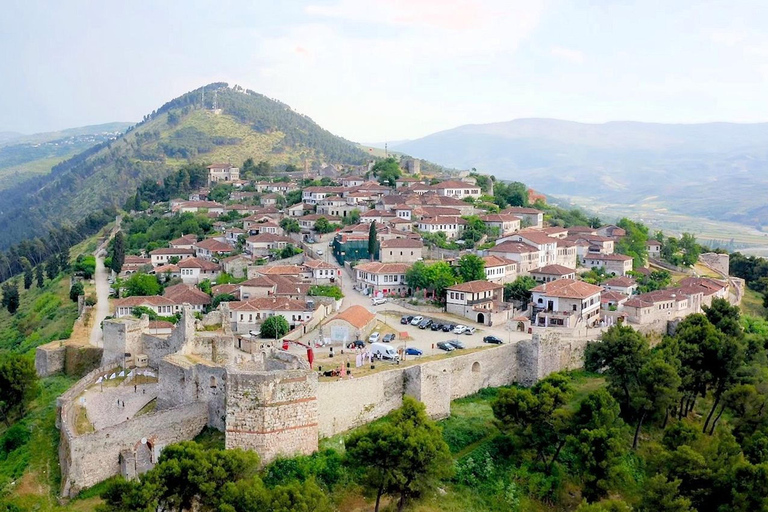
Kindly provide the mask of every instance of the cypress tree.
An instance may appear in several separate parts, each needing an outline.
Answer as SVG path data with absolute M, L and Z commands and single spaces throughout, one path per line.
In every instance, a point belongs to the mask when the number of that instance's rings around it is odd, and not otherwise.
M 370 226 L 368 240 L 368 248 L 369 256 L 372 261 L 376 259 L 377 238 L 375 221 L 373 221 Z
M 124 263 L 125 257 L 125 249 L 124 238 L 122 232 L 118 232 L 115 236 L 113 241 L 112 252 L 111 269 L 118 274 L 121 270 Z
M 42 288 L 44 285 L 44 279 L 43 266 L 44 265 L 40 264 L 36 267 L 35 272 L 35 276 L 38 288 Z

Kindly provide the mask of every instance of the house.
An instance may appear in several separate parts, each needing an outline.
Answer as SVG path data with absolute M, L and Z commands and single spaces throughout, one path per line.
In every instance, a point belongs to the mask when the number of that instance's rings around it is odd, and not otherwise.
M 376 326 L 376 315 L 360 305 L 354 305 L 342 311 L 332 318 L 323 326 L 326 332 L 330 332 L 330 337 L 332 341 L 339 341 L 346 344 L 357 339 L 366 339 Z
M 471 183 L 453 180 L 441 182 L 431 187 L 431 189 L 435 191 L 440 195 L 444 196 L 455 197 L 459 199 L 463 199 L 467 197 L 472 197 L 477 198 L 481 196 L 482 192 L 480 187 Z
M 207 279 L 211 281 L 215 280 L 219 275 L 221 271 L 221 267 L 219 265 L 203 259 L 197 258 L 189 258 L 181 261 L 177 264 L 180 271 L 181 278 L 184 283 L 198 284 Z
M 335 282 L 336 278 L 341 277 L 341 270 L 336 266 L 330 263 L 317 259 L 306 259 L 302 265 L 311 272 L 315 284 L 320 284 L 324 283 Z
M 349 188 L 352 187 L 359 187 L 367 181 L 363 177 L 357 176 L 348 176 L 342 178 L 340 180 L 343 187 Z
M 192 307 L 193 311 L 199 312 L 203 312 L 206 307 L 210 305 L 212 301 L 210 296 L 206 293 L 191 285 L 185 284 L 178 284 L 170 286 L 164 290 L 163 296 L 173 301 L 176 306 L 174 313 L 182 311 L 182 305 L 188 304 Z
M 268 233 L 266 234 L 280 235 L 284 235 L 284 230 L 276 223 L 272 221 L 262 222 L 254 223 L 249 225 L 249 235 L 254 235 Z
M 618 276 L 624 276 L 633 269 L 633 259 L 629 256 L 618 254 L 589 254 L 582 259 L 582 265 L 589 268 L 604 268 L 606 273 Z
M 189 249 L 161 248 L 150 252 L 151 265 L 158 266 L 167 264 L 174 260 L 180 260 L 178 261 L 194 257 L 194 252 L 191 248 Z
M 384 240 L 380 243 L 379 256 L 382 263 L 412 263 L 422 259 L 423 244 L 421 240 L 409 238 L 396 238 L 394 239 Z
M 240 300 L 240 293 L 239 284 L 224 284 L 220 285 L 216 285 L 212 287 L 212 296 L 216 297 L 220 295 L 229 295 L 233 296 L 236 300 Z
M 326 219 L 329 223 L 333 224 L 337 224 L 341 223 L 341 218 L 328 215 L 312 214 L 308 214 L 310 215 L 305 215 L 297 219 L 302 231 L 307 232 L 315 229 L 315 225 L 317 221 L 322 218 Z
M 177 249 L 187 249 L 192 250 L 194 245 L 197 241 L 197 234 L 187 234 L 180 237 L 169 242 L 169 247 Z
M 729 287 L 727 282 L 710 278 L 688 277 L 681 280 L 678 284 L 681 289 L 686 293 L 690 295 L 697 293 L 702 293 L 702 305 L 711 306 L 712 299 L 717 298 L 728 300 L 729 296 Z
M 573 279 L 559 279 L 538 286 L 532 289 L 532 325 L 542 327 L 559 327 L 574 328 L 582 325 L 593 326 L 600 321 L 601 294 L 603 290 L 601 287 Z
M 364 292 L 373 296 L 394 295 L 406 295 L 411 293 L 411 290 L 407 284 L 404 276 L 411 265 L 407 263 L 390 263 L 370 262 L 359 264 L 354 268 L 357 283 Z
M 626 236 L 626 230 L 617 226 L 613 225 L 607 225 L 597 229 L 597 234 L 603 236 L 610 237 L 616 239 Z
M 428 233 L 444 232 L 447 239 L 455 239 L 460 235 L 468 221 L 460 217 L 452 216 L 435 216 L 437 217 L 424 218 L 418 221 L 418 229 L 423 232 Z
M 488 254 L 505 258 L 517 262 L 517 275 L 528 275 L 530 271 L 540 267 L 539 251 L 536 247 L 520 242 L 507 241 L 488 249 Z
M 224 214 L 225 207 L 220 203 L 212 201 L 182 201 L 174 203 L 173 202 L 172 211 L 176 213 L 188 213 L 207 212 L 216 216 Z
M 498 236 L 505 236 L 513 234 L 521 229 L 521 219 L 512 215 L 490 214 L 479 217 L 488 228 L 494 228 L 497 230 Z
M 569 279 L 574 280 L 576 279 L 575 270 L 561 265 L 554 264 L 531 270 L 530 273 L 531 277 L 538 282 L 545 283 L 561 279 Z
M 503 304 L 503 285 L 483 280 L 475 280 L 446 287 L 446 312 L 459 315 L 481 324 L 488 325 L 507 320 L 509 305 Z
M 207 167 L 208 169 L 208 186 L 210 187 L 214 184 L 221 182 L 236 182 L 240 180 L 239 172 L 239 168 L 233 166 L 227 163 L 216 163 Z
M 252 330 L 259 330 L 262 323 L 268 318 L 275 316 L 283 316 L 287 321 L 291 330 L 312 319 L 314 308 L 312 302 L 281 297 L 266 297 L 264 298 L 254 298 L 246 300 L 223 303 L 222 312 L 227 315 L 234 331 L 240 333 L 246 333 Z
M 284 248 L 288 245 L 296 245 L 296 242 L 292 239 L 285 236 L 263 233 L 247 238 L 245 244 L 245 251 L 255 257 L 262 257 L 269 256 L 272 250 L 279 250 Z
M 659 259 L 661 256 L 661 244 L 658 240 L 650 239 L 646 243 L 646 247 L 649 257 L 655 259 Z
M 286 212 L 289 217 L 302 217 L 305 213 L 314 211 L 314 206 L 304 203 L 297 203 L 286 208 Z
M 628 322 L 643 325 L 662 323 L 665 328 L 668 321 L 680 319 L 692 313 L 700 312 L 700 307 L 702 296 L 701 292 L 688 295 L 678 288 L 658 290 L 634 296 L 623 304 L 622 310 L 625 314 Z
M 248 236 L 246 231 L 242 229 L 235 227 L 229 227 L 231 228 L 226 228 L 224 233 L 226 241 L 232 245 L 236 245 L 239 240 L 241 236 L 247 237 Z
M 214 238 L 209 238 L 195 243 L 193 247 L 195 251 L 196 257 L 208 260 L 224 255 L 230 254 L 233 250 L 230 244 Z
M 277 264 L 276 265 L 260 266 L 256 266 L 249 269 L 255 274 L 270 276 L 291 276 L 303 279 L 310 279 L 312 275 L 311 271 L 303 265 Z
M 151 274 L 155 274 L 161 282 L 166 282 L 172 279 L 181 278 L 181 272 L 178 266 L 174 264 L 166 264 L 154 267 L 148 272 Z
M 392 220 L 396 218 L 396 214 L 394 211 L 379 209 L 375 209 L 367 211 L 360 216 L 360 221 L 369 224 L 375 222 L 378 224 L 381 224 L 387 221 Z
M 222 265 L 224 272 L 236 278 L 246 277 L 247 273 L 247 267 L 251 262 L 247 257 L 242 254 L 237 254 L 220 260 L 220 264 Z
M 534 247 L 538 250 L 539 262 L 539 267 L 556 264 L 558 257 L 558 239 L 551 237 L 547 234 L 535 231 L 527 231 L 514 234 L 507 238 L 512 241 L 522 242 L 526 244 Z M 575 269 L 575 260 L 573 266 Z
M 519 207 L 508 207 L 500 212 L 500 214 L 507 215 L 511 215 L 520 218 L 523 227 L 543 228 L 543 218 L 544 212 L 533 208 Z
M 608 280 L 603 283 L 604 288 L 609 291 L 618 292 L 627 295 L 632 295 L 637 291 L 638 283 L 633 278 L 625 276 L 619 276 Z
M 405 220 L 409 222 L 412 221 L 414 208 L 406 204 L 399 204 L 392 208 L 391 211 L 394 211 L 397 219 Z
M 512 282 L 517 278 L 517 263 L 514 261 L 500 256 L 490 255 L 482 258 L 484 262 L 484 269 L 486 277 L 486 280 L 493 282 L 502 284 Z
M 151 267 L 151 259 L 138 256 L 126 255 L 120 273 L 123 275 L 129 275 L 134 273 L 143 269 L 148 269 L 148 267 Z
M 285 297 L 297 300 L 304 300 L 309 292 L 311 284 L 298 277 L 290 275 L 279 275 L 258 275 L 239 284 L 238 287 L 239 294 L 242 300 L 261 297 Z
M 604 310 L 615 311 L 623 307 L 625 303 L 629 300 L 629 296 L 623 293 L 609 290 L 605 290 L 601 295 L 601 308 Z
M 579 259 L 577 255 L 578 249 L 577 245 L 573 242 L 562 239 L 557 239 L 556 256 L 556 264 L 569 268 L 574 269 L 577 267 Z
M 113 316 L 116 318 L 121 318 L 131 316 L 134 308 L 141 307 L 145 307 L 153 311 L 160 316 L 171 316 L 175 314 L 175 309 L 176 303 L 172 300 L 166 297 L 158 296 L 133 296 L 113 301 L 115 309 Z
M 395 180 L 395 188 L 398 189 L 410 187 L 410 186 L 422 182 L 419 179 L 411 177 L 400 177 Z
M 307 187 L 302 190 L 302 202 L 313 205 L 316 204 L 328 196 L 335 195 L 342 195 L 349 190 L 342 187 L 317 186 L 313 187 Z

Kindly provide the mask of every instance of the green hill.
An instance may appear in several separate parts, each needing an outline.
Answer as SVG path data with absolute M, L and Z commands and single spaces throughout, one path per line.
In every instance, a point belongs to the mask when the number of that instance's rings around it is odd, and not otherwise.
M 204 100 L 202 88 L 187 93 L 165 104 L 118 138 L 101 143 L 53 167 L 50 174 L 16 184 L 0 193 L 0 248 L 6 248 L 12 243 L 37 236 L 44 236 L 50 228 L 60 223 L 75 222 L 90 213 L 109 206 L 120 207 L 144 179 L 161 179 L 185 163 L 224 161 L 240 164 L 249 156 L 257 161 L 264 160 L 274 165 L 293 164 L 302 166 L 305 159 L 342 164 L 362 164 L 368 156 L 355 145 L 323 129 L 306 116 L 299 114 L 286 105 L 254 92 L 222 83 L 205 85 Z

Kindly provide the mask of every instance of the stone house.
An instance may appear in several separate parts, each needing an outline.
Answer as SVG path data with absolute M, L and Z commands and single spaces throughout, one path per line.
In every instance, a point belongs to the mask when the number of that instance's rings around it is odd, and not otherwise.
M 604 268 L 606 273 L 618 276 L 624 276 L 633 269 L 633 259 L 629 256 L 618 254 L 590 254 L 582 259 L 582 265 L 588 268 Z
M 239 172 L 239 168 L 233 166 L 227 163 L 217 163 L 208 166 L 208 186 L 210 187 L 215 184 L 221 182 L 236 182 L 240 180 Z
M 581 325 L 592 326 L 596 325 L 600 320 L 601 294 L 603 290 L 601 287 L 573 279 L 560 279 L 539 285 L 531 290 L 532 296 L 532 325 L 542 327 L 556 327 L 575 328 Z
M 604 288 L 609 291 L 618 292 L 627 295 L 633 295 L 637 291 L 638 283 L 632 278 L 625 276 L 621 276 L 610 279 L 603 283 Z
M 493 255 L 482 257 L 485 265 L 484 269 L 487 281 L 503 284 L 513 282 L 517 277 L 517 263 L 513 260 L 508 259 L 504 257 Z
M 231 245 L 223 241 L 213 238 L 209 238 L 195 243 L 193 247 L 196 257 L 207 260 L 220 257 L 223 255 L 229 255 L 233 250 Z
M 700 308 L 703 297 L 701 292 L 688 295 L 680 288 L 674 288 L 645 293 L 632 297 L 623 304 L 622 311 L 626 316 L 628 322 L 643 325 L 666 322 L 673 320 L 681 319 L 690 314 L 700 312 Z
M 150 252 L 150 257 L 152 266 L 158 266 L 170 263 L 172 259 L 177 259 L 180 261 L 194 257 L 194 253 L 193 249 L 160 248 Z
M 329 333 L 332 341 L 340 341 L 346 344 L 357 339 L 365 340 L 376 326 L 376 315 L 360 305 L 353 305 L 337 314 L 323 325 L 325 332 Z
M 418 223 L 418 229 L 423 232 L 430 233 L 445 232 L 447 239 L 454 239 L 458 237 L 464 229 L 464 227 L 467 223 L 467 221 L 461 217 L 441 216 L 435 216 L 437 217 L 423 218 Z
M 211 262 L 200 258 L 190 258 L 180 261 L 177 265 L 180 272 L 180 277 L 184 283 L 193 284 L 198 284 L 204 280 L 214 281 L 220 275 L 221 269 L 220 265 Z
M 374 296 L 379 296 L 395 294 L 400 295 L 405 295 L 410 294 L 411 290 L 405 280 L 405 275 L 411 265 L 407 263 L 390 263 L 370 262 L 366 263 L 358 264 L 354 269 L 356 280 L 360 289 L 364 290 L 364 293 Z
M 419 240 L 408 238 L 394 238 L 396 239 L 383 240 L 380 244 L 379 256 L 382 263 L 413 263 L 422 259 L 423 243 Z
M 126 255 L 124 261 L 120 274 L 126 276 L 145 269 L 150 270 L 152 265 L 151 263 L 151 259 L 138 256 Z
M 247 268 L 251 261 L 245 256 L 241 254 L 237 254 L 220 260 L 223 270 L 234 277 L 238 278 L 247 277 Z
M 498 236 L 508 236 L 520 230 L 521 224 L 521 219 L 512 215 L 492 214 L 481 216 L 480 218 L 488 228 L 494 228 L 498 230 Z
M 540 267 L 539 251 L 536 247 L 520 242 L 506 241 L 488 249 L 488 254 L 497 256 L 512 260 L 517 263 L 517 271 L 518 275 L 528 275 L 530 271 Z
M 569 279 L 574 280 L 576 279 L 575 270 L 561 265 L 553 264 L 555 265 L 550 265 L 531 270 L 530 273 L 531 277 L 538 282 L 545 283 L 561 279 Z
M 629 300 L 629 296 L 623 293 L 609 290 L 605 290 L 601 295 L 601 307 L 603 310 L 614 311 L 620 309 Z
M 306 301 L 296 300 L 283 297 L 273 297 L 269 298 L 254 298 L 242 301 L 223 303 L 229 306 L 221 311 L 228 309 L 228 317 L 232 328 L 235 332 L 246 333 L 251 330 L 259 330 L 260 326 L 267 318 L 279 315 L 285 317 L 292 331 L 298 325 L 308 322 L 312 319 L 314 309 L 311 304 Z
M 483 280 L 478 280 L 457 284 L 446 288 L 446 312 L 459 315 L 478 323 L 486 325 L 508 320 L 509 308 L 503 301 L 503 285 Z
M 517 207 L 509 207 L 499 212 L 504 215 L 511 215 L 520 218 L 522 226 L 524 227 L 543 228 L 543 216 L 544 212 L 533 208 Z

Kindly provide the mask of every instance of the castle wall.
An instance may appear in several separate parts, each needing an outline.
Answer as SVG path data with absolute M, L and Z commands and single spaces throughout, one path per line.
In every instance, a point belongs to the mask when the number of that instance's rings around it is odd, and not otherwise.
M 113 363 L 123 364 L 124 353 L 130 353 L 133 358 L 139 353 L 142 353 L 143 346 L 142 339 L 142 331 L 148 327 L 149 323 L 148 317 L 143 317 L 139 319 L 126 318 L 122 319 L 110 319 L 103 322 L 103 350 L 101 365 Z
M 309 370 L 288 370 L 272 372 L 250 372 L 228 369 L 227 379 L 226 420 L 226 449 L 237 448 L 255 450 L 264 464 L 279 456 L 289 456 L 299 454 L 311 454 L 318 449 L 318 427 L 317 374 Z
M 157 403 L 157 410 L 163 410 L 177 407 L 187 403 L 200 401 L 208 404 L 208 425 L 223 431 L 225 427 L 226 408 L 225 404 L 226 398 L 226 373 L 223 367 L 199 363 L 194 365 L 183 356 L 174 355 L 167 360 L 161 360 L 158 366 L 159 384 Z
M 66 347 L 59 342 L 44 345 L 37 348 L 35 354 L 35 364 L 36 372 L 39 377 L 46 377 L 62 371 L 64 368 L 66 352 Z

